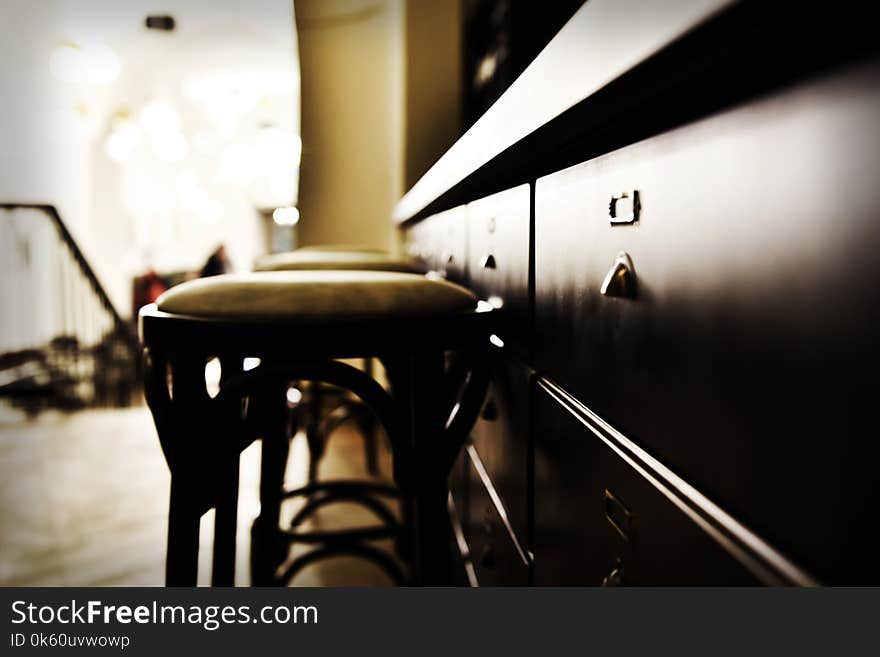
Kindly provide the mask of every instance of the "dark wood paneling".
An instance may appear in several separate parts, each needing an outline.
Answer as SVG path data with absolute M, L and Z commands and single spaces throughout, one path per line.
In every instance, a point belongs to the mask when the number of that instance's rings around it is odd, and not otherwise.
M 877 386 L 873 372 L 880 370 L 880 258 L 880 130 L 880 63 L 874 61 L 617 151 L 538 181 L 535 200 L 536 363 L 590 407 L 823 581 L 861 583 L 880 581 L 880 563 L 876 559 L 879 532 L 870 518 L 879 499 L 872 469 L 878 457 L 874 411 Z M 603 297 L 600 286 L 620 251 L 630 255 L 637 278 L 636 299 Z M 611 226 L 608 205 L 614 195 L 638 190 L 641 204 L 638 222 Z M 551 445 L 576 454 L 576 440 Z M 570 493 L 559 483 L 560 497 L 579 494 L 574 479 Z M 536 509 L 546 508 L 539 489 Z M 594 504 L 595 489 L 583 493 Z
M 529 257 L 531 192 L 529 185 L 525 185 L 473 202 L 467 206 L 468 224 L 468 285 L 483 299 L 488 301 L 499 310 L 499 327 L 497 332 L 507 346 L 522 358 L 529 358 L 530 350 Z
M 453 282 L 462 283 L 466 282 L 467 260 L 467 207 L 461 206 L 437 214 L 409 227 L 405 237 L 405 249 L 408 255 L 423 260 L 429 270 Z
M 467 448 L 471 469 L 469 476 L 470 487 L 468 492 L 469 506 L 465 533 L 470 549 L 471 558 L 480 586 L 526 586 L 529 582 L 529 568 L 520 538 L 515 534 L 499 512 L 498 504 L 490 492 L 491 482 L 486 475 L 482 460 L 472 445 Z
M 754 585 L 760 582 L 627 463 L 540 388 L 535 395 L 535 516 L 534 581 L 538 585 Z
M 516 361 L 499 360 L 481 416 L 472 432 L 473 442 L 489 477 L 502 500 L 512 527 L 521 541 L 526 542 L 528 526 L 528 497 L 527 474 L 529 451 L 529 394 L 530 370 Z

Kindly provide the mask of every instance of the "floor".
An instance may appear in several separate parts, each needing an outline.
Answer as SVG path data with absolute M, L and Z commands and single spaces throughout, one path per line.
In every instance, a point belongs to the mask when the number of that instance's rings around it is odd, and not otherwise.
M 46 412 L 32 421 L 10 408 L 0 408 L 0 586 L 162 586 L 169 477 L 148 410 L 142 406 L 124 409 L 91 410 L 74 413 Z M 292 586 L 387 586 L 391 581 L 378 567 L 351 557 L 337 557 L 309 566 L 294 579 Z M 242 456 L 236 585 L 249 585 L 249 528 L 258 511 L 259 444 L 253 444 Z M 321 464 L 320 478 L 365 476 L 362 439 L 352 430 L 344 427 L 332 435 L 327 453 Z M 373 517 L 351 505 L 336 505 L 320 512 L 313 523 L 326 528 L 369 524 Z M 304 438 L 295 438 L 287 478 L 292 486 L 304 481 L 307 453 Z M 200 561 L 200 586 L 209 584 L 212 512 L 203 516 Z M 390 471 L 390 456 L 384 451 L 380 464 L 384 479 Z M 285 510 L 292 515 L 294 506 Z

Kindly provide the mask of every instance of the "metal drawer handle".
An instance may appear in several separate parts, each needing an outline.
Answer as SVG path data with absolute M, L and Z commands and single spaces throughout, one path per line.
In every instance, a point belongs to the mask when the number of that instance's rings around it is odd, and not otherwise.
M 620 252 L 617 256 L 611 268 L 603 281 L 600 290 L 601 294 L 608 297 L 633 298 L 637 297 L 637 283 L 633 265 L 629 255 L 624 252 Z
M 631 542 L 634 532 L 634 515 L 613 492 L 606 488 L 603 495 L 604 499 L 605 517 L 611 525 L 626 542 Z
M 630 192 L 624 192 L 619 195 L 612 196 L 609 205 L 609 212 L 610 220 L 612 225 L 630 224 L 638 220 L 640 211 L 640 200 L 638 190 Z
M 497 267 L 496 260 L 492 254 L 485 254 L 481 259 L 479 264 L 481 268 L 486 269 L 496 269 Z

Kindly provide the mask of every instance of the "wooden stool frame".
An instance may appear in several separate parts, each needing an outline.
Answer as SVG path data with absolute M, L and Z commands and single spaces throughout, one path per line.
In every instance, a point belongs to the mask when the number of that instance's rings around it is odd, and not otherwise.
M 489 341 L 494 319 L 493 312 L 470 311 L 442 317 L 351 320 L 347 322 L 228 320 L 164 313 L 151 304 L 140 311 L 140 332 L 144 346 L 145 392 L 171 474 L 166 582 L 170 586 L 195 586 L 197 578 L 200 516 L 215 508 L 212 585 L 231 586 L 234 580 L 239 453 L 256 439 L 263 439 L 263 475 L 286 464 L 286 455 L 272 452 L 287 448 L 289 436 L 286 390 L 292 380 L 318 381 L 352 391 L 374 412 L 392 445 L 394 479 L 404 499 L 404 516 L 411 531 L 411 584 L 442 585 L 453 582 L 447 498 L 449 472 L 483 404 L 491 367 Z M 382 362 L 392 383 L 393 397 L 366 373 L 334 359 L 376 357 Z M 268 497 L 277 499 L 277 508 L 261 509 L 261 522 L 278 528 L 284 471 L 260 482 Z M 443 354 L 447 351 L 461 352 L 467 365 L 464 381 L 450 382 L 444 372 Z M 205 363 L 219 357 L 223 371 L 219 393 L 211 399 L 203 381 Z M 367 548 L 338 546 L 326 552 L 355 553 L 378 560 Z M 260 357 L 260 366 L 244 373 L 240 365 L 245 357 Z M 448 403 L 460 383 L 461 393 L 451 411 Z

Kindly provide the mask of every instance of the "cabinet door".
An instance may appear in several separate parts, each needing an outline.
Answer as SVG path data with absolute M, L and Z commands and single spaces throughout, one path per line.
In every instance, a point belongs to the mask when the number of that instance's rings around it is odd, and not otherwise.
M 466 283 L 467 255 L 467 227 L 466 222 L 467 210 L 466 206 L 460 206 L 425 218 L 405 228 L 405 251 L 409 256 L 421 259 L 426 265 L 427 269 L 442 277 L 458 283 Z
M 760 583 L 748 569 L 724 549 L 662 492 L 539 386 L 535 394 L 535 521 L 534 580 L 537 585 L 752 585 Z
M 878 524 L 868 521 L 880 501 L 874 468 L 880 454 L 876 438 L 876 373 L 880 368 L 880 132 L 880 62 L 875 60 L 792 88 L 537 180 L 535 206 L 536 364 L 588 405 L 823 582 L 863 584 L 880 581 Z
M 498 309 L 500 321 L 497 333 L 506 345 L 523 359 L 530 359 L 530 325 L 529 280 L 531 191 L 527 184 L 473 202 L 468 205 L 469 286 L 482 298 Z
M 480 586 L 526 586 L 529 582 L 529 559 L 520 539 L 514 532 L 507 516 L 507 512 L 486 472 L 485 467 L 476 449 L 472 444 L 466 448 L 471 468 L 469 479 L 470 485 L 468 496 L 469 505 L 468 522 L 465 535 L 470 548 L 471 559 Z
M 481 415 L 472 432 L 472 440 L 493 485 L 502 500 L 512 527 L 523 542 L 527 543 L 528 511 L 529 405 L 529 384 L 531 372 L 528 368 L 514 361 L 500 361 L 496 367 Z

